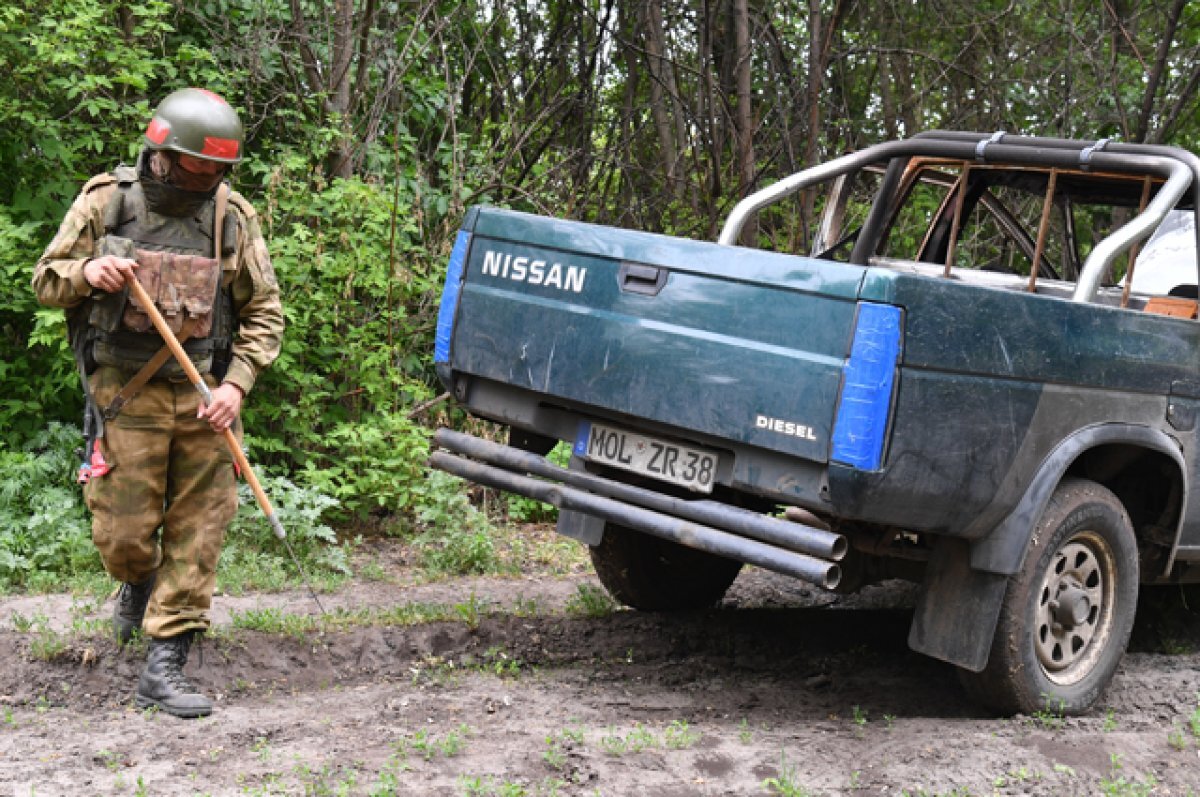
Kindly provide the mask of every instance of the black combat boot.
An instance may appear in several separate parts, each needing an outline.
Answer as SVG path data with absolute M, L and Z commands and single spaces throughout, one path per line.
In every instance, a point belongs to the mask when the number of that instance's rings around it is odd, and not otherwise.
M 140 677 L 135 704 L 140 708 L 156 707 L 177 717 L 190 718 L 208 716 L 212 711 L 212 703 L 208 698 L 199 693 L 183 673 L 195 631 L 189 631 L 180 635 L 164 639 L 151 638 L 146 663 Z
M 117 596 L 113 614 L 113 624 L 118 643 L 125 644 L 131 640 L 135 632 L 141 628 L 146 609 L 155 584 L 155 575 L 151 576 L 141 584 L 123 583 Z

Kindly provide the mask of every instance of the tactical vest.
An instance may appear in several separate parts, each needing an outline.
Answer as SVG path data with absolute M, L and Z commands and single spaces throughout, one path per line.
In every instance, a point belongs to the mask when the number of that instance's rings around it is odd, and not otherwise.
M 99 243 L 99 254 L 117 254 L 139 260 L 138 277 L 169 325 L 178 334 L 185 318 L 194 319 L 187 326 L 191 336 L 182 344 L 198 371 L 222 378 L 227 367 L 236 323 L 231 288 L 233 274 L 222 271 L 219 259 L 213 260 L 215 200 L 204 202 L 195 213 L 179 217 L 160 214 L 150 209 L 134 168 L 122 166 L 113 171 L 118 187 L 104 211 L 105 236 Z M 88 301 L 89 365 L 113 366 L 127 372 L 137 372 L 164 344 L 144 310 L 138 307 L 127 286 L 123 291 L 98 296 Z M 236 252 L 236 215 L 226 211 L 222 236 L 222 257 Z M 172 358 L 157 371 L 156 378 L 181 378 L 182 367 Z

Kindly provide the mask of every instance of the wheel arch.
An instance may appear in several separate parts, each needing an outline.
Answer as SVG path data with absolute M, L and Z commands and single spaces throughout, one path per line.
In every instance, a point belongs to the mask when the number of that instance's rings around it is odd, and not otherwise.
M 1061 442 L 1044 460 L 1015 508 L 987 535 L 971 544 L 970 565 L 972 569 L 1010 576 L 1022 568 L 1030 535 L 1055 489 L 1065 476 L 1079 476 L 1102 484 L 1119 498 L 1129 514 L 1140 544 L 1150 527 L 1165 529 L 1169 539 L 1168 567 L 1173 558 L 1181 527 L 1182 509 L 1187 503 L 1188 486 L 1184 459 L 1177 443 L 1162 431 L 1150 427 L 1124 424 L 1100 424 L 1081 429 Z

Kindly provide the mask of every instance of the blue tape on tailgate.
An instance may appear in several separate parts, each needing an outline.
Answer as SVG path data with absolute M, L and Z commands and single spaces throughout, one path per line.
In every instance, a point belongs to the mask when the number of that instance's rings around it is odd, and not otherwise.
M 451 340 L 462 282 L 467 253 L 470 245 L 471 233 L 460 229 L 451 253 L 437 321 L 434 358 L 435 364 L 449 363 Z
M 877 470 L 881 467 L 901 340 L 902 310 L 897 306 L 860 302 L 854 337 L 849 358 L 846 364 L 832 442 L 831 460 L 867 470 Z

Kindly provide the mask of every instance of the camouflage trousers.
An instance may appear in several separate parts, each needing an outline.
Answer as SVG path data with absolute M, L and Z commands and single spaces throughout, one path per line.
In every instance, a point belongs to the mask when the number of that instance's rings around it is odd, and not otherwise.
M 189 382 L 151 381 L 105 427 L 105 434 L 99 445 L 112 470 L 86 484 L 85 497 L 92 514 L 93 539 L 109 575 L 122 582 L 140 583 L 157 573 L 157 580 L 143 621 L 143 633 L 154 638 L 168 638 L 190 630 L 207 630 L 215 573 L 226 529 L 238 507 L 233 459 L 223 436 L 213 432 L 207 422 L 196 418 L 201 397 Z M 128 378 L 116 368 L 100 367 L 89 380 L 97 406 L 104 408 Z

